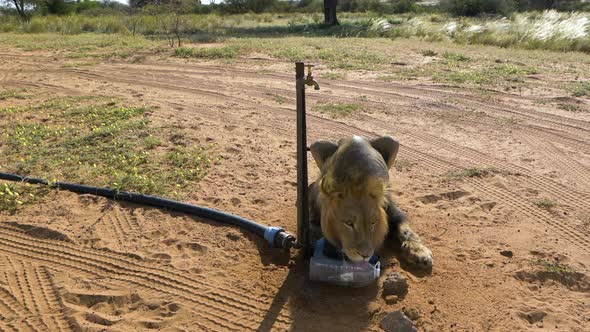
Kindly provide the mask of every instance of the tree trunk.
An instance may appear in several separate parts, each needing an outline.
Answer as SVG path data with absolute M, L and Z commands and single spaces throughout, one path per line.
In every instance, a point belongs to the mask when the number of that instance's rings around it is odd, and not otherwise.
M 337 0 L 324 0 L 324 11 L 325 19 L 324 23 L 327 25 L 339 25 L 338 19 L 336 14 Z
M 16 8 L 17 12 L 23 21 L 27 21 L 28 19 L 27 14 L 25 10 L 24 3 L 23 1 L 15 0 L 12 1 Z

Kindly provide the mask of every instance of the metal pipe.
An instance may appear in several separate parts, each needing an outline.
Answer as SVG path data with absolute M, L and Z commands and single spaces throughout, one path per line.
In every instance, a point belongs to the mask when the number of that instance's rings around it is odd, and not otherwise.
M 305 67 L 303 62 L 296 62 L 296 80 L 297 120 L 296 127 L 297 125 L 297 235 L 298 243 L 303 249 L 305 255 L 311 255 L 312 251 L 309 241 L 309 221 L 308 198 L 308 184 L 307 151 L 305 100 L 305 90 L 306 80 L 304 71 Z

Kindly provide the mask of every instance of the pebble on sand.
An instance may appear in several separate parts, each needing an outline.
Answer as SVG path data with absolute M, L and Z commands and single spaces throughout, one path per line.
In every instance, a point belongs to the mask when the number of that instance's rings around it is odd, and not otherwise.
M 417 330 L 413 322 L 400 310 L 395 311 L 388 314 L 380 321 L 379 325 L 384 331 L 389 332 L 416 332 Z
M 405 277 L 401 273 L 397 272 L 391 272 L 386 278 L 383 283 L 383 296 L 385 297 L 389 295 L 403 296 L 407 293 L 408 289 L 408 283 Z

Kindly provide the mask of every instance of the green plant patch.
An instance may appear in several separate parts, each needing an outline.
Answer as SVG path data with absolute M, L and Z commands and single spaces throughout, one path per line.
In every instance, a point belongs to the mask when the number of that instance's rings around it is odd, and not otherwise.
M 54 99 L 40 105 L 22 109 L 13 121 L 0 121 L 1 141 L 4 171 L 56 180 L 110 187 L 123 190 L 142 192 L 148 194 L 182 195 L 182 189 L 205 176 L 211 164 L 207 147 L 195 146 L 177 147 L 166 134 L 173 129 L 153 126 L 148 114 L 149 108 L 141 106 L 129 106 L 116 99 L 85 97 L 77 98 Z
M 312 110 L 321 113 L 330 115 L 332 118 L 336 118 L 349 116 L 360 109 L 360 105 L 356 104 L 346 103 L 327 103 L 325 104 L 318 104 L 313 107 Z

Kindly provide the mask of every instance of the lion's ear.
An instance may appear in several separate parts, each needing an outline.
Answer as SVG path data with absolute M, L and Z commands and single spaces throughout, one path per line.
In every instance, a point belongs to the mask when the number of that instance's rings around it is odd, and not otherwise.
M 377 150 L 382 156 L 388 168 L 391 168 L 396 157 L 399 149 L 399 142 L 394 139 L 393 137 L 389 136 L 383 136 L 378 138 L 371 140 L 371 146 Z
M 319 169 L 321 169 L 324 164 L 326 160 L 334 154 L 338 148 L 337 144 L 329 141 L 323 140 L 314 141 L 310 147 L 310 149 L 313 157 Z

